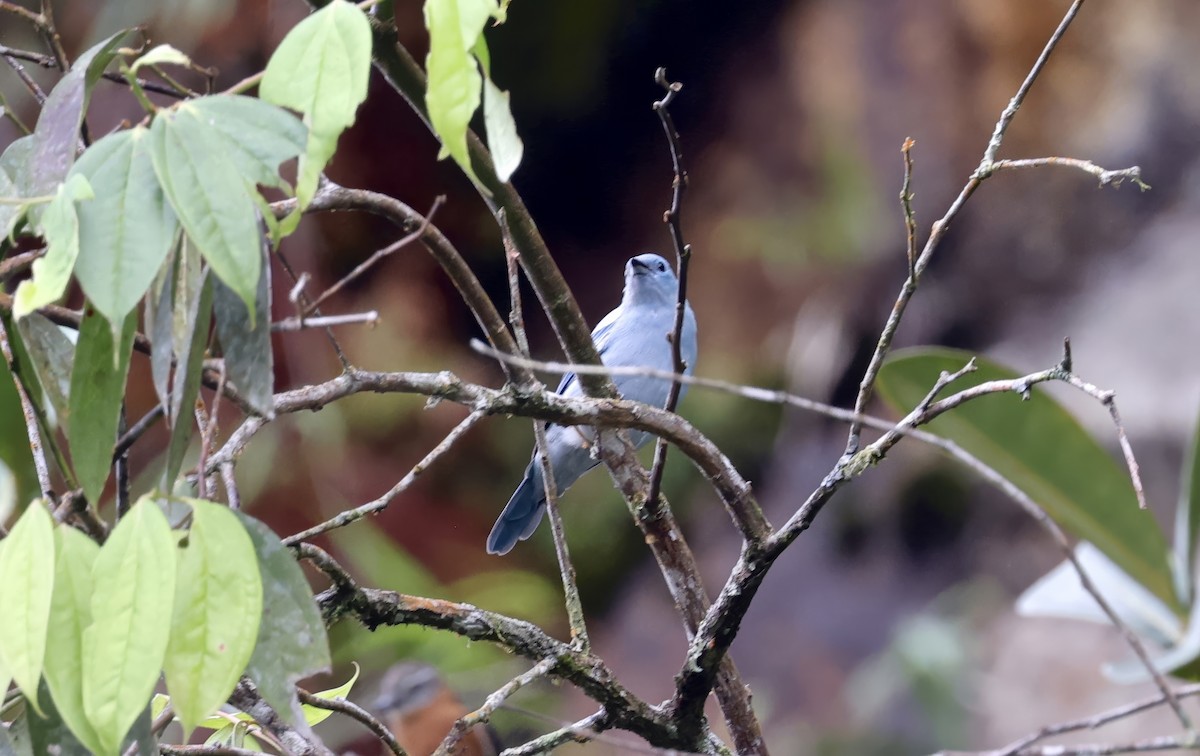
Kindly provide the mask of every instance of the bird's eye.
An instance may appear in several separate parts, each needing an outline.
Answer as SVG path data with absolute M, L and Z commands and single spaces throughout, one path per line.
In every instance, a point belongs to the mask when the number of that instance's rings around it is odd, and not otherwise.
M 665 264 L 661 262 L 659 262 L 657 266 L 658 270 L 661 272 L 665 272 L 666 268 Z

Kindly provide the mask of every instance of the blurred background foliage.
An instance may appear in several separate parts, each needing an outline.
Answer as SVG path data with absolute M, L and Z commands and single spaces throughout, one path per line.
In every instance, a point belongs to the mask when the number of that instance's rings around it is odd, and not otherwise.
M 669 160 L 652 103 L 656 66 L 686 85 L 673 110 L 692 175 L 683 228 L 695 251 L 691 298 L 700 323 L 700 375 L 791 389 L 816 399 L 848 404 L 905 270 L 898 203 L 901 140 L 916 138 L 915 205 L 923 234 L 975 167 L 995 120 L 1067 6 L 1042 0 L 771 0 L 733 5 L 715 0 L 513 0 L 508 25 L 488 31 L 496 81 L 508 90 L 527 154 L 514 178 L 591 323 L 617 303 L 623 260 L 638 252 L 670 248 L 661 220 L 670 186 Z M 1153 192 L 1099 191 L 1085 175 L 1053 170 L 997 176 L 972 200 L 926 275 L 897 343 L 940 344 L 987 353 L 1022 371 L 1054 364 L 1062 335 L 1072 335 L 1080 374 L 1118 392 L 1153 504 L 1169 512 L 1183 441 L 1200 395 L 1196 297 L 1200 227 L 1200 44 L 1200 4 L 1147 0 L 1087 5 L 1014 122 L 1001 156 L 1071 155 L 1116 168 L 1140 163 Z M 992 746 L 1046 723 L 1130 700 L 1139 693 L 1102 682 L 1096 661 L 1120 654 L 1108 629 L 1012 618 L 1011 599 L 1059 559 L 1052 545 L 1011 505 L 924 450 L 902 445 L 887 463 L 846 490 L 769 576 L 734 648 L 777 753 L 894 754 L 958 746 Z M 481 424 L 384 513 L 323 542 L 370 585 L 476 603 L 566 632 L 549 534 L 543 531 L 502 560 L 484 554 L 483 539 L 526 464 L 533 431 L 525 420 L 493 418 Z M 463 409 L 413 397 L 360 395 L 313 413 L 287 417 L 260 433 L 237 470 L 249 509 L 283 535 L 386 491 L 463 416 Z M 633 690 L 653 701 L 667 696 L 685 641 L 659 577 L 607 476 L 597 471 L 569 491 L 564 512 L 596 647 Z M 328 174 L 342 184 L 386 192 L 422 211 L 447 194 L 435 221 L 463 252 L 503 311 L 507 305 L 506 265 L 493 221 L 457 168 L 435 160 L 437 141 L 377 76 L 356 125 L 345 135 Z M 413 248 L 395 255 L 328 304 L 328 313 L 379 310 L 381 325 L 338 331 L 352 361 L 373 370 L 452 370 L 466 379 L 499 385 L 501 372 L 467 348 L 475 324 L 434 262 Z M 147 34 L 219 69 L 218 89 L 260 70 L 279 40 L 308 10 L 301 0 L 56 0 L 58 21 L 71 54 L 122 23 L 147 22 Z M 679 410 L 722 447 L 756 488 L 773 522 L 782 522 L 842 451 L 844 427 L 818 417 L 693 390 Z M 494 649 L 430 630 L 403 628 L 373 633 L 346 624 L 335 629 L 337 658 L 376 673 L 397 659 L 419 657 L 437 665 L 472 703 L 522 666 Z M 282 251 L 321 290 L 394 238 L 394 230 L 366 215 L 343 213 L 308 217 Z M 714 591 L 738 553 L 729 520 L 696 472 L 673 454 L 665 483 Z M 325 379 L 340 368 L 320 331 L 275 335 L 277 390 Z M 26 496 L 35 488 L 12 383 L 0 377 L 0 453 Z M 88 117 L 93 135 L 138 112 L 125 89 L 99 87 Z M 587 701 L 548 687 L 520 704 L 570 720 L 591 713 Z M 421 59 L 426 45 L 417 0 L 393 0 L 404 43 Z M 536 355 L 558 358 L 553 336 L 525 288 L 527 318 Z M 133 360 L 129 414 L 138 417 L 154 403 L 145 361 Z M 9 69 L 0 66 L 0 92 L 27 123 L 36 105 Z M 162 436 L 150 436 L 134 450 L 134 472 L 148 482 Z M 39 50 L 28 29 L 0 16 L 0 43 Z M 1107 418 L 1095 407 L 1063 398 L 1107 442 Z M 288 316 L 287 279 L 275 271 L 276 317 Z M 508 712 L 500 731 L 546 725 Z M 18 134 L 0 120 L 0 146 Z M 55 77 L 29 67 L 47 89 Z

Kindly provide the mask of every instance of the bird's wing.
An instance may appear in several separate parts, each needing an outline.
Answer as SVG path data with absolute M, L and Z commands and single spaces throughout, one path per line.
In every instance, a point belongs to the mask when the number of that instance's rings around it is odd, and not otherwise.
M 607 314 L 600 322 L 592 332 L 592 337 L 600 356 L 603 357 L 611 342 L 615 327 L 620 314 L 620 306 Z M 568 389 L 576 380 L 575 372 L 565 373 L 555 392 L 564 396 Z

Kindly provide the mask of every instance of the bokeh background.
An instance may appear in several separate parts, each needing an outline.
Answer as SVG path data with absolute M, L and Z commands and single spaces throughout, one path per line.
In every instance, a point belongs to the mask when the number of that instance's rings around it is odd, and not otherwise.
M 686 85 L 673 109 L 692 179 L 682 218 L 694 255 L 691 296 L 701 328 L 698 373 L 848 405 L 905 271 L 903 226 L 898 205 L 903 138 L 915 138 L 915 207 L 923 238 L 975 168 L 995 122 L 1068 5 L 1058 0 L 763 0 L 513 0 L 508 25 L 488 31 L 496 80 L 507 89 L 527 152 L 515 180 L 591 323 L 620 298 L 621 266 L 632 253 L 670 250 L 662 215 L 669 197 L 671 163 L 652 104 L 656 66 Z M 997 175 L 973 197 L 936 255 L 896 342 L 969 348 L 1029 371 L 1057 362 L 1063 335 L 1072 337 L 1077 368 L 1087 380 L 1117 391 L 1155 510 L 1165 520 L 1177 495 L 1181 449 L 1200 401 L 1196 290 L 1200 287 L 1200 3 L 1095 0 L 1084 7 L 1010 129 L 1001 157 L 1073 156 L 1116 168 L 1139 164 L 1153 191 L 1098 189 L 1092 177 L 1062 168 Z M 923 450 L 903 443 L 887 462 L 841 493 L 769 575 L 733 649 L 776 753 L 918 753 L 941 747 L 995 747 L 1043 724 L 1135 699 L 1145 691 L 1108 684 L 1099 668 L 1125 651 L 1107 628 L 1013 617 L 1012 599 L 1059 558 L 1039 529 L 971 476 Z M 466 601 L 529 619 L 565 635 L 552 545 L 546 529 L 502 559 L 484 554 L 485 533 L 520 477 L 533 440 L 529 421 L 497 417 L 480 424 L 381 516 L 340 531 L 324 543 L 369 585 Z M 466 413 L 458 407 L 389 394 L 353 397 L 316 413 L 287 416 L 261 432 L 237 470 L 247 508 L 285 535 L 386 491 Z M 569 491 L 563 511 L 597 650 L 633 690 L 652 701 L 667 697 L 686 643 L 660 578 L 618 496 L 598 471 Z M 422 211 L 446 194 L 435 222 L 461 250 L 503 310 L 508 304 L 504 260 L 495 224 L 454 165 L 436 161 L 437 142 L 378 76 L 328 172 L 340 184 L 386 192 Z M 466 346 L 475 324 L 434 262 L 415 247 L 393 256 L 324 307 L 327 313 L 378 310 L 380 325 L 337 332 L 353 363 L 373 370 L 452 370 L 467 379 L 499 386 L 501 372 Z M 69 53 L 125 24 L 146 23 L 153 43 L 169 42 L 219 70 L 218 89 L 262 69 L 278 41 L 308 10 L 302 0 L 56 0 L 57 16 Z M 844 446 L 845 427 L 821 417 L 694 389 L 679 410 L 722 447 L 755 488 L 772 521 L 784 521 L 835 461 Z M 399 659 L 433 662 L 472 705 L 524 666 L 496 649 L 430 630 L 399 628 L 372 633 L 346 623 L 333 629 L 340 680 L 354 659 L 365 669 L 357 697 L 369 702 L 371 678 Z M 396 237 L 396 230 L 363 214 L 309 216 L 282 251 L 321 290 Z M 665 484 L 714 591 L 738 553 L 736 537 L 717 498 L 676 454 Z M 277 389 L 325 380 L 340 368 L 322 333 L 276 335 Z M 544 684 L 516 698 L 513 705 L 565 722 L 593 711 L 586 699 Z M 124 88 L 100 85 L 88 121 L 98 135 L 139 112 Z M 0 382 L 0 439 L 5 460 L 20 474 L 24 434 L 7 382 Z M 417 0 L 395 0 L 402 39 L 420 59 L 427 48 Z M 495 722 L 509 741 L 556 726 L 527 712 L 505 710 Z M 0 87 L 13 110 L 32 124 L 37 107 L 11 71 L 0 66 Z M 526 288 L 527 319 L 536 354 L 557 359 L 556 343 Z M 153 404 L 146 366 L 135 359 L 129 408 L 135 416 Z M 0 15 L 0 43 L 41 49 L 17 18 Z M 1111 428 L 1101 407 L 1062 397 L 1111 446 Z M 1156 734 L 1170 723 L 1153 717 L 1118 726 L 1104 740 Z M 135 470 L 149 486 L 159 446 L 152 435 L 135 449 Z M 630 742 L 615 734 L 586 752 L 634 753 Z M 276 317 L 286 317 L 289 282 L 275 270 Z M 0 147 L 18 134 L 0 120 Z M 31 70 L 48 88 L 55 77 Z

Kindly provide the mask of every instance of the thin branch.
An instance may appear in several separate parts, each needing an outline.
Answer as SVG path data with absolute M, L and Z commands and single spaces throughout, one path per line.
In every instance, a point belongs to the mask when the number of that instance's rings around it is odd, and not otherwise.
M 592 739 L 593 734 L 607 726 L 607 715 L 604 709 L 572 724 L 528 742 L 520 746 L 504 750 L 499 756 L 533 756 L 537 754 L 548 753 L 568 742 L 585 743 Z
M 369 515 L 377 513 L 386 508 L 396 496 L 409 488 L 422 473 L 450 448 L 453 444 L 485 415 L 484 411 L 476 410 L 470 414 L 457 425 L 420 461 L 394 486 L 386 493 L 374 500 L 353 509 L 344 511 L 323 523 L 283 539 L 285 545 L 293 545 L 334 529 L 346 526 Z
M 0 12 L 5 12 L 13 14 L 20 17 L 38 27 L 44 23 L 44 19 L 38 14 L 14 2 L 7 0 L 0 0 Z
M 159 744 L 159 753 L 163 756 L 262 756 L 262 752 L 255 750 L 230 746 L 206 745 L 179 745 Z
M 40 21 L 37 25 L 38 29 L 43 35 L 56 63 L 57 68 L 64 73 L 68 71 L 70 65 L 55 22 L 53 12 L 53 6 L 51 0 L 40 0 Z
M 581 651 L 590 651 L 590 641 L 578 588 L 576 572 L 570 555 L 563 522 L 558 505 L 558 492 L 548 456 L 548 443 L 546 439 L 546 426 L 544 421 L 534 420 L 535 448 L 536 459 L 542 473 L 547 515 L 550 523 L 564 594 L 564 600 L 573 642 Z M 520 288 L 518 260 L 519 254 L 513 246 L 503 209 L 496 220 L 501 231 L 505 254 L 510 294 L 510 307 L 509 320 L 515 340 L 524 355 L 529 356 L 529 341 L 525 330 Z
M 355 591 L 357 587 L 352 577 L 329 553 L 319 547 L 309 543 L 298 543 L 292 547 L 297 553 L 299 557 L 309 561 L 329 578 L 335 588 L 340 591 Z
M 236 510 L 241 509 L 242 505 L 240 494 L 237 485 L 234 464 L 231 462 L 226 462 L 219 465 L 219 469 L 226 494 L 226 498 L 229 508 Z
M 379 313 L 374 310 L 364 312 L 338 315 L 307 317 L 301 318 L 297 316 L 287 318 L 271 323 L 271 332 L 294 332 L 312 328 L 325 328 L 346 325 L 365 324 L 371 326 L 377 325 L 380 321 Z
M 555 658 L 548 658 L 536 664 L 533 668 L 514 678 L 491 694 L 479 708 L 458 719 L 433 756 L 450 756 L 455 753 L 459 743 L 471 728 L 487 722 L 499 707 L 521 688 L 547 675 L 554 667 L 557 662 Z
M 407 756 L 407 752 L 397 741 L 393 733 L 374 716 L 354 703 L 344 699 L 336 699 L 322 698 L 298 688 L 297 693 L 301 702 L 314 707 L 340 713 L 354 719 L 364 725 L 378 738 L 383 742 L 394 756 Z
M 42 68 L 49 69 L 58 69 L 57 64 L 52 56 L 0 45 L 0 55 L 30 62 Z M 136 84 L 147 91 L 181 100 L 183 95 L 171 88 L 137 77 Z M 107 71 L 102 74 L 103 79 L 129 87 L 131 83 L 119 72 Z
M 910 137 L 904 140 L 901 149 L 904 167 L 904 175 L 899 198 L 904 218 L 906 237 L 906 258 L 908 262 L 908 274 L 910 278 L 914 277 L 917 253 L 916 246 L 917 223 L 915 213 L 912 207 L 912 201 L 915 197 L 911 191 L 911 185 L 913 170 L 912 149 L 915 145 L 915 141 Z
M 1167 697 L 1161 694 L 1086 717 L 1056 724 L 1047 725 L 999 749 L 981 754 L 979 756 L 1014 756 L 1026 748 L 1044 739 L 1082 730 L 1093 730 L 1108 724 L 1140 713 L 1167 703 Z M 1177 688 L 1172 691 L 1177 700 L 1193 697 L 1200 694 L 1200 683 Z
M 1161 736 L 1125 743 L 1032 746 L 1015 752 L 1013 756 L 1112 756 L 1117 754 L 1142 753 L 1183 750 L 1193 751 L 1200 750 L 1195 738 L 1191 736 Z M 941 751 L 937 756 L 978 756 L 968 752 L 954 751 Z
M 1112 186 L 1117 188 L 1126 180 L 1132 181 L 1140 190 L 1145 191 L 1152 188 L 1141 179 L 1141 167 L 1137 166 L 1116 170 L 1108 170 L 1088 160 L 1053 156 L 1033 159 L 1008 159 L 995 161 L 991 165 L 992 172 L 1007 170 L 1056 166 L 1068 167 L 1082 171 L 1096 177 L 1100 187 Z
M 316 311 L 318 307 L 328 299 L 340 291 L 347 285 L 358 278 L 377 263 L 424 236 L 436 212 L 445 202 L 445 195 L 439 195 L 416 229 L 410 232 L 398 240 L 372 254 L 368 259 L 361 263 L 341 279 L 327 289 L 305 308 L 305 316 Z
M 682 83 L 667 80 L 665 68 L 659 67 L 655 73 L 655 80 L 666 92 L 662 99 L 654 102 L 653 109 L 658 115 L 667 139 L 673 170 L 672 190 L 670 204 L 662 219 L 668 227 L 676 253 L 677 271 L 677 296 L 672 331 L 666 336 L 670 344 L 673 370 L 677 373 L 685 373 L 688 367 L 683 359 L 681 342 L 687 304 L 687 286 L 691 247 L 684 242 L 681 223 L 682 199 L 688 183 L 688 175 L 683 163 L 682 149 L 678 132 L 669 111 L 669 106 L 682 88 Z M 648 507 L 655 511 L 660 508 L 659 498 L 668 450 L 667 442 L 657 439 L 646 502 Z M 667 412 L 675 412 L 683 384 L 672 379 L 664 407 Z
M 114 450 L 114 461 L 121 455 L 125 454 L 144 433 L 164 416 L 164 410 L 161 403 L 157 403 L 132 426 L 120 435 Z
M 37 101 L 39 106 L 44 104 L 46 99 L 46 94 L 37 83 L 25 70 L 15 57 L 1 52 L 0 55 L 10 67 Z
M 128 512 L 130 505 L 130 481 L 128 448 L 119 454 L 114 452 L 114 476 L 116 480 L 116 519 L 120 519 Z M 127 406 L 124 399 L 121 403 L 118 420 L 118 438 L 122 437 L 127 431 Z

